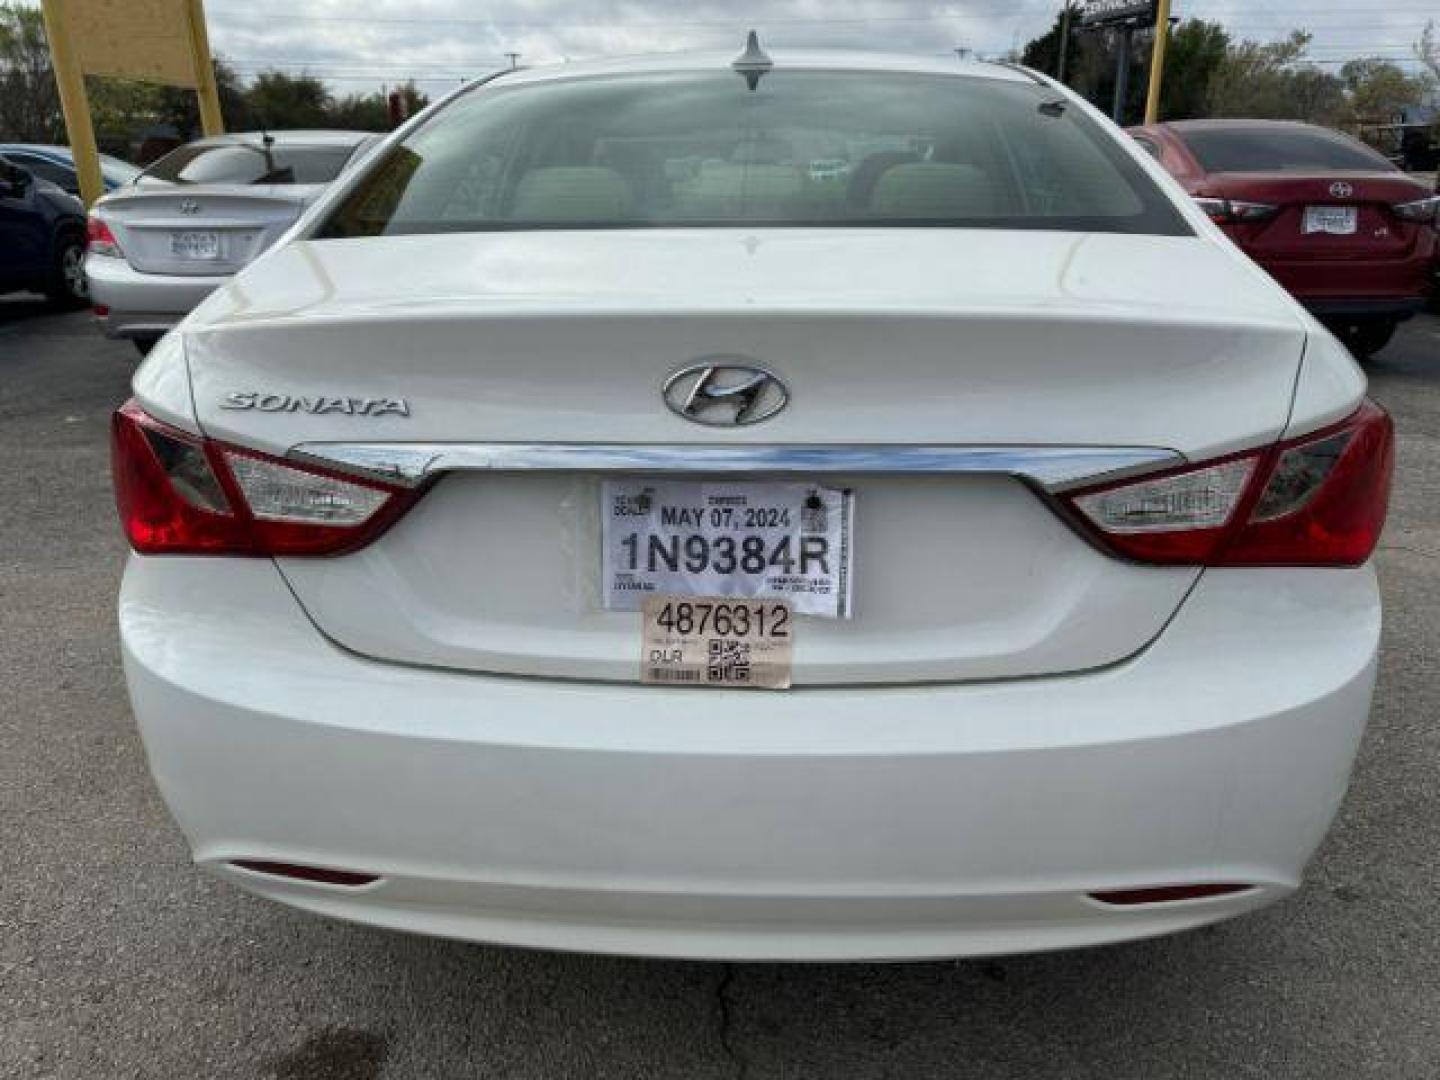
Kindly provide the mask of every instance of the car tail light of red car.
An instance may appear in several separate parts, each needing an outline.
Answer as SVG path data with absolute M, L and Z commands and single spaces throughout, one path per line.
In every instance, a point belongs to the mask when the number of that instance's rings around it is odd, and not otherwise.
M 1404 220 L 1422 222 L 1435 222 L 1440 211 L 1440 196 L 1433 196 L 1422 199 L 1395 205 L 1392 209 L 1396 216 Z
M 1244 221 L 1249 222 L 1266 220 L 1277 215 L 1281 207 L 1271 204 L 1220 198 L 1196 197 L 1195 201 L 1210 218 L 1218 223 Z
M 420 496 L 418 491 L 336 474 L 192 435 L 148 417 L 133 400 L 115 412 L 112 424 L 112 470 L 119 515 L 133 549 L 144 554 L 204 554 L 252 556 L 336 554 L 364 546 L 388 528 Z
M 1267 448 L 1068 493 L 1062 499 L 1081 528 L 1102 548 L 1121 557 L 1144 563 L 1225 566 L 1350 566 L 1362 563 L 1373 551 L 1385 522 L 1393 465 L 1393 425 L 1388 413 L 1367 400 L 1360 409 L 1338 425 Z
M 116 258 L 123 257 L 122 249 L 108 224 L 101 218 L 93 214 L 87 218 L 87 250 L 92 253 Z

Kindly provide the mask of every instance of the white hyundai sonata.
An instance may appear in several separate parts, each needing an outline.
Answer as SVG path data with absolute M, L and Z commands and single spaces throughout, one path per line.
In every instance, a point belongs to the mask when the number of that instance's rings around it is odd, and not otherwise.
M 1255 909 L 1295 890 L 1341 799 L 1371 700 L 1381 610 L 1370 556 L 1385 519 L 1393 430 L 1338 342 L 1231 245 L 1156 165 L 1074 94 L 1038 74 L 1001 65 L 831 54 L 766 55 L 753 44 L 742 57 L 678 56 L 507 73 L 423 113 L 317 203 L 278 246 L 210 298 L 155 349 L 114 421 L 115 488 L 131 547 L 119 608 L 127 682 L 157 782 L 201 865 L 245 889 L 322 914 L 435 935 L 565 949 L 710 958 L 846 959 L 962 956 L 1114 942 L 1197 926 Z

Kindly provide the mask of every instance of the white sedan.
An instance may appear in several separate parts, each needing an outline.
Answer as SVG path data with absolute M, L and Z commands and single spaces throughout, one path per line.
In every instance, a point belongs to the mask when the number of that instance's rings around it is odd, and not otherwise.
M 119 603 L 126 678 L 157 783 L 202 866 L 245 889 L 325 915 L 457 938 L 599 952 L 715 958 L 921 958 L 1038 950 L 1140 938 L 1236 916 L 1291 894 L 1339 805 L 1370 705 L 1381 616 L 1371 555 L 1384 522 L 1393 432 L 1344 348 L 1229 243 L 1159 168 L 1077 96 L 1038 74 L 1005 65 L 837 54 L 766 54 L 752 44 L 743 56 L 675 56 L 507 73 L 422 113 L 319 200 L 284 241 L 212 296 L 155 348 L 113 424 L 117 498 L 132 550 Z M 844 161 L 842 181 L 809 175 L 817 157 Z

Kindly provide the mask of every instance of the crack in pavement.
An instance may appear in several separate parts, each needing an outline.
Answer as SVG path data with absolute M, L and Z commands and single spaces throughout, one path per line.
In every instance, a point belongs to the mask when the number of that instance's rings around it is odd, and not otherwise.
M 719 1024 L 718 1037 L 725 1054 L 736 1067 L 736 1076 L 741 1080 L 745 1080 L 749 1076 L 750 1064 L 747 1058 L 738 1051 L 734 1042 L 734 1018 L 729 993 L 734 977 L 734 965 L 726 964 L 722 975 L 717 984 L 716 997 Z
M 1440 559 L 1440 554 L 1423 549 L 1396 544 L 1383 544 L 1379 546 L 1381 551 L 1400 551 L 1431 559 Z

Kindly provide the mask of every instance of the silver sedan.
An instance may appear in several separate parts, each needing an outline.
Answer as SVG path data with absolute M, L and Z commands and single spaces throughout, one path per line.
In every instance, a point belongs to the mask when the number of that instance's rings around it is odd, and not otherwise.
M 135 182 L 98 200 L 90 215 L 86 271 L 98 322 L 107 336 L 133 339 L 142 353 L 198 303 L 277 240 L 332 179 L 380 138 L 364 131 L 285 131 L 228 135 L 191 142 L 156 161 Z

